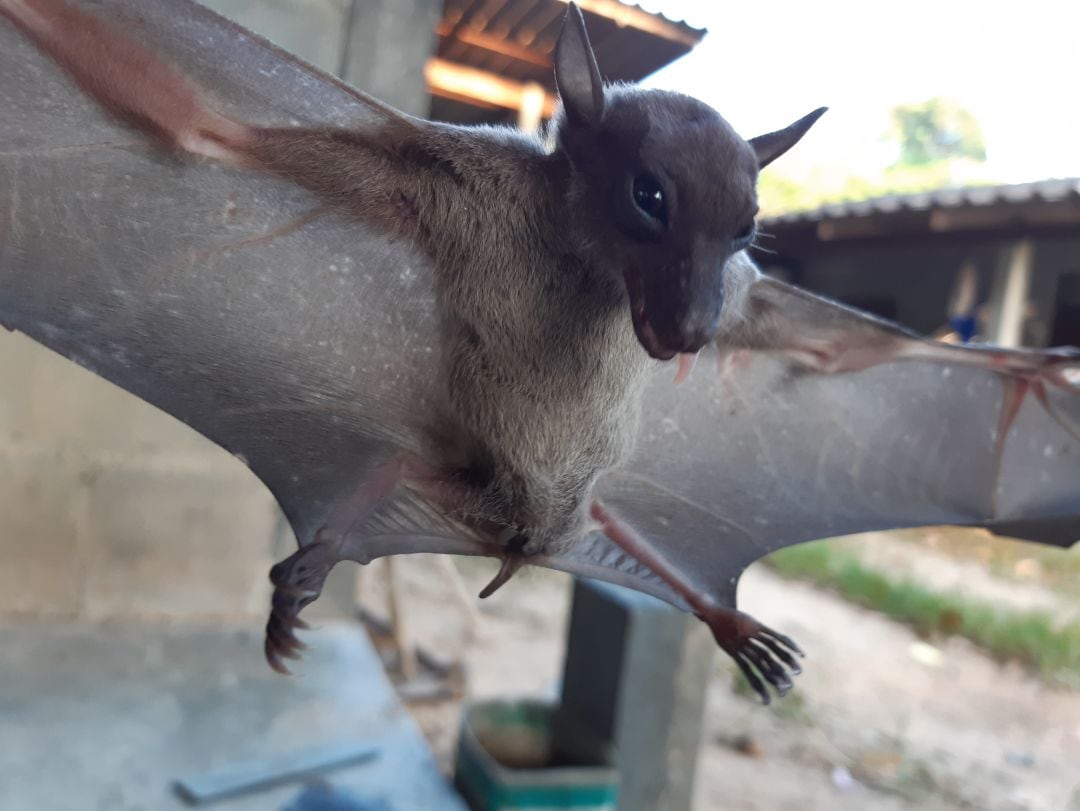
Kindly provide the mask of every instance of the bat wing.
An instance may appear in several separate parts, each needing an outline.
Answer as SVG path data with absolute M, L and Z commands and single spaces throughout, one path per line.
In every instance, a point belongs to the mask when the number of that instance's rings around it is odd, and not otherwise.
M 642 427 L 633 459 L 599 484 L 599 496 L 633 525 L 670 562 L 715 599 L 733 606 L 737 579 L 747 565 L 774 550 L 805 541 L 885 529 L 947 524 L 984 526 L 1000 534 L 1068 546 L 1080 537 L 1080 397 L 1068 382 L 1076 383 L 1076 366 L 1056 370 L 1069 380 L 1044 390 L 1045 403 L 1032 394 L 1024 398 L 1014 419 L 1003 419 L 1016 401 L 1016 382 L 983 361 L 990 356 L 1041 362 L 1051 355 L 970 349 L 931 343 L 903 334 L 899 328 L 771 280 L 763 280 L 769 296 L 791 320 L 789 328 L 806 337 L 848 335 L 867 345 L 897 337 L 917 348 L 910 358 L 877 364 L 856 372 L 831 374 L 804 370 L 775 347 L 706 350 L 687 383 L 674 387 L 669 369 L 654 379 L 646 397 Z
M 321 208 L 311 194 L 268 175 L 175 158 L 108 116 L 0 15 L 0 324 L 29 336 L 182 420 L 244 460 L 279 500 L 302 545 L 308 542 L 331 510 L 384 460 L 399 450 L 415 450 L 420 435 L 410 416 L 424 413 L 429 381 L 435 379 L 437 335 L 430 267 L 406 239 L 393 239 Z M 171 1 L 133 5 L 104 1 L 98 9 L 151 42 L 164 44 L 170 59 L 212 92 L 225 111 L 250 121 L 362 126 L 379 108 L 352 90 L 195 4 Z M 470 551 L 467 533 L 435 519 L 430 511 L 383 521 L 383 537 L 371 540 L 372 555 L 392 551 Z
M 325 209 L 307 192 L 270 175 L 174 159 L 108 117 L 11 26 L 0 25 L 0 322 L 26 334 L 179 418 L 244 460 L 275 494 L 303 546 L 389 457 L 422 447 L 422 419 L 437 393 L 439 333 L 430 265 L 407 239 L 388 236 Z M 1008 394 L 997 372 L 960 363 L 910 359 L 844 375 L 795 373 L 787 356 L 769 351 L 712 349 L 688 384 L 671 387 L 666 369 L 647 392 L 641 433 L 633 460 L 598 483 L 601 498 L 633 523 L 665 557 L 717 599 L 731 604 L 738 575 L 748 563 L 785 544 L 867 530 L 941 523 L 981 524 L 1022 536 L 1063 541 L 1077 536 L 1079 444 L 1061 425 L 1080 410 L 1072 393 L 1050 392 L 1058 420 L 1031 398 L 1020 411 L 999 457 L 995 435 Z M 168 59 L 214 95 L 223 112 L 245 122 L 359 127 L 384 113 L 376 103 L 194 4 L 172 0 L 140 4 L 103 0 L 94 6 L 167 51 Z M 406 494 L 387 503 L 352 541 L 353 558 L 424 551 L 498 555 L 499 549 Z M 598 532 L 529 562 L 617 582 L 681 603 L 664 582 Z M 836 316 L 832 304 L 795 295 L 794 325 L 809 329 Z M 844 311 L 862 330 L 875 323 Z

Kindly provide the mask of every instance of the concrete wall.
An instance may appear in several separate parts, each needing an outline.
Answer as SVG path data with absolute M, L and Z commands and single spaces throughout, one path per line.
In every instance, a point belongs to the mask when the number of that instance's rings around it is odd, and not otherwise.
M 273 561 L 288 554 L 293 543 L 268 492 L 242 464 L 174 419 L 22 337 L 0 331 L 0 616 L 54 616 L 102 619 L 126 616 L 235 617 L 263 615 L 269 603 L 267 572 Z M 356 85 L 380 84 L 388 100 L 418 113 L 427 109 L 421 66 L 433 47 L 440 0 L 356 0 L 356 10 L 351 0 L 214 0 L 208 4 L 330 72 L 345 70 Z M 354 571 L 340 566 L 327 590 L 340 611 L 350 607 Z M 353 26 L 360 19 L 380 25 Z M 349 56 L 362 53 L 362 64 Z

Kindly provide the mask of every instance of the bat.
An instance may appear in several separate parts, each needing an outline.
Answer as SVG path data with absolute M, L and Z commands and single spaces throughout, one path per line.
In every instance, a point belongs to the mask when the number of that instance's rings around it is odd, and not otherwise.
M 1067 546 L 1080 536 L 1080 359 L 1073 350 L 1023 351 L 941 344 L 762 275 L 745 253 L 755 239 L 757 173 L 800 140 L 824 110 L 746 141 L 711 107 L 679 93 L 603 84 L 580 11 L 571 3 L 552 58 L 561 106 L 544 137 L 502 128 L 457 126 L 409 117 L 345 85 L 188 0 L 61 2 L 57 0 L 0 0 L 0 321 L 174 415 L 242 459 L 273 493 L 295 532 L 300 549 L 270 571 L 274 590 L 264 649 L 275 670 L 300 654 L 301 613 L 337 562 L 416 552 L 495 556 L 503 562 L 486 596 L 527 563 L 607 580 L 655 595 L 701 618 L 763 699 L 788 690 L 799 668 L 797 643 L 734 608 L 741 570 L 770 551 L 804 541 L 871 530 L 938 524 L 980 525 L 1003 534 Z

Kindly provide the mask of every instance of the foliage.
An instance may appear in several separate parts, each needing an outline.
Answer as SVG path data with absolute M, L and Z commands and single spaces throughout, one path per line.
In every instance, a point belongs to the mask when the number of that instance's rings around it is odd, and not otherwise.
M 872 176 L 855 174 L 833 167 L 797 181 L 772 169 L 763 173 L 759 180 L 759 196 L 763 213 L 767 216 L 819 207 L 827 204 L 862 200 L 893 194 L 906 194 L 930 191 L 944 187 L 981 185 L 991 182 L 985 175 L 984 165 L 986 149 L 978 122 L 971 113 L 950 100 L 933 98 L 922 102 L 895 106 L 891 113 L 892 125 L 884 137 L 898 157 L 892 165 L 883 167 Z
M 987 158 L 982 134 L 978 123 L 972 114 L 955 103 L 940 97 L 935 97 L 920 103 L 898 105 L 892 109 L 893 128 L 892 137 L 899 145 L 900 151 L 898 166 L 926 166 L 955 159 L 970 159 L 981 162 Z

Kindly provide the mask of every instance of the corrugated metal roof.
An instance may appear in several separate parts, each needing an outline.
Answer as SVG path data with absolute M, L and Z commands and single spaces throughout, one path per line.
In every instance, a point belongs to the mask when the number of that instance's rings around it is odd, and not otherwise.
M 552 69 L 552 55 L 567 7 L 565 0 L 446 0 L 442 19 L 438 28 L 437 57 L 467 67 L 483 70 L 519 83 L 536 82 L 551 92 L 555 91 Z M 638 81 L 685 54 L 701 40 L 706 31 L 632 3 L 613 0 L 579 0 L 602 74 L 607 81 Z
M 762 223 L 773 226 L 801 223 L 808 224 L 832 220 L 889 216 L 907 212 L 927 212 L 939 209 L 958 209 L 997 206 L 1016 206 L 1037 203 L 1057 203 L 1071 201 L 1080 205 L 1080 178 L 1046 180 L 1020 184 L 942 189 L 925 193 L 884 196 L 861 201 L 830 204 L 814 209 L 765 218 Z

